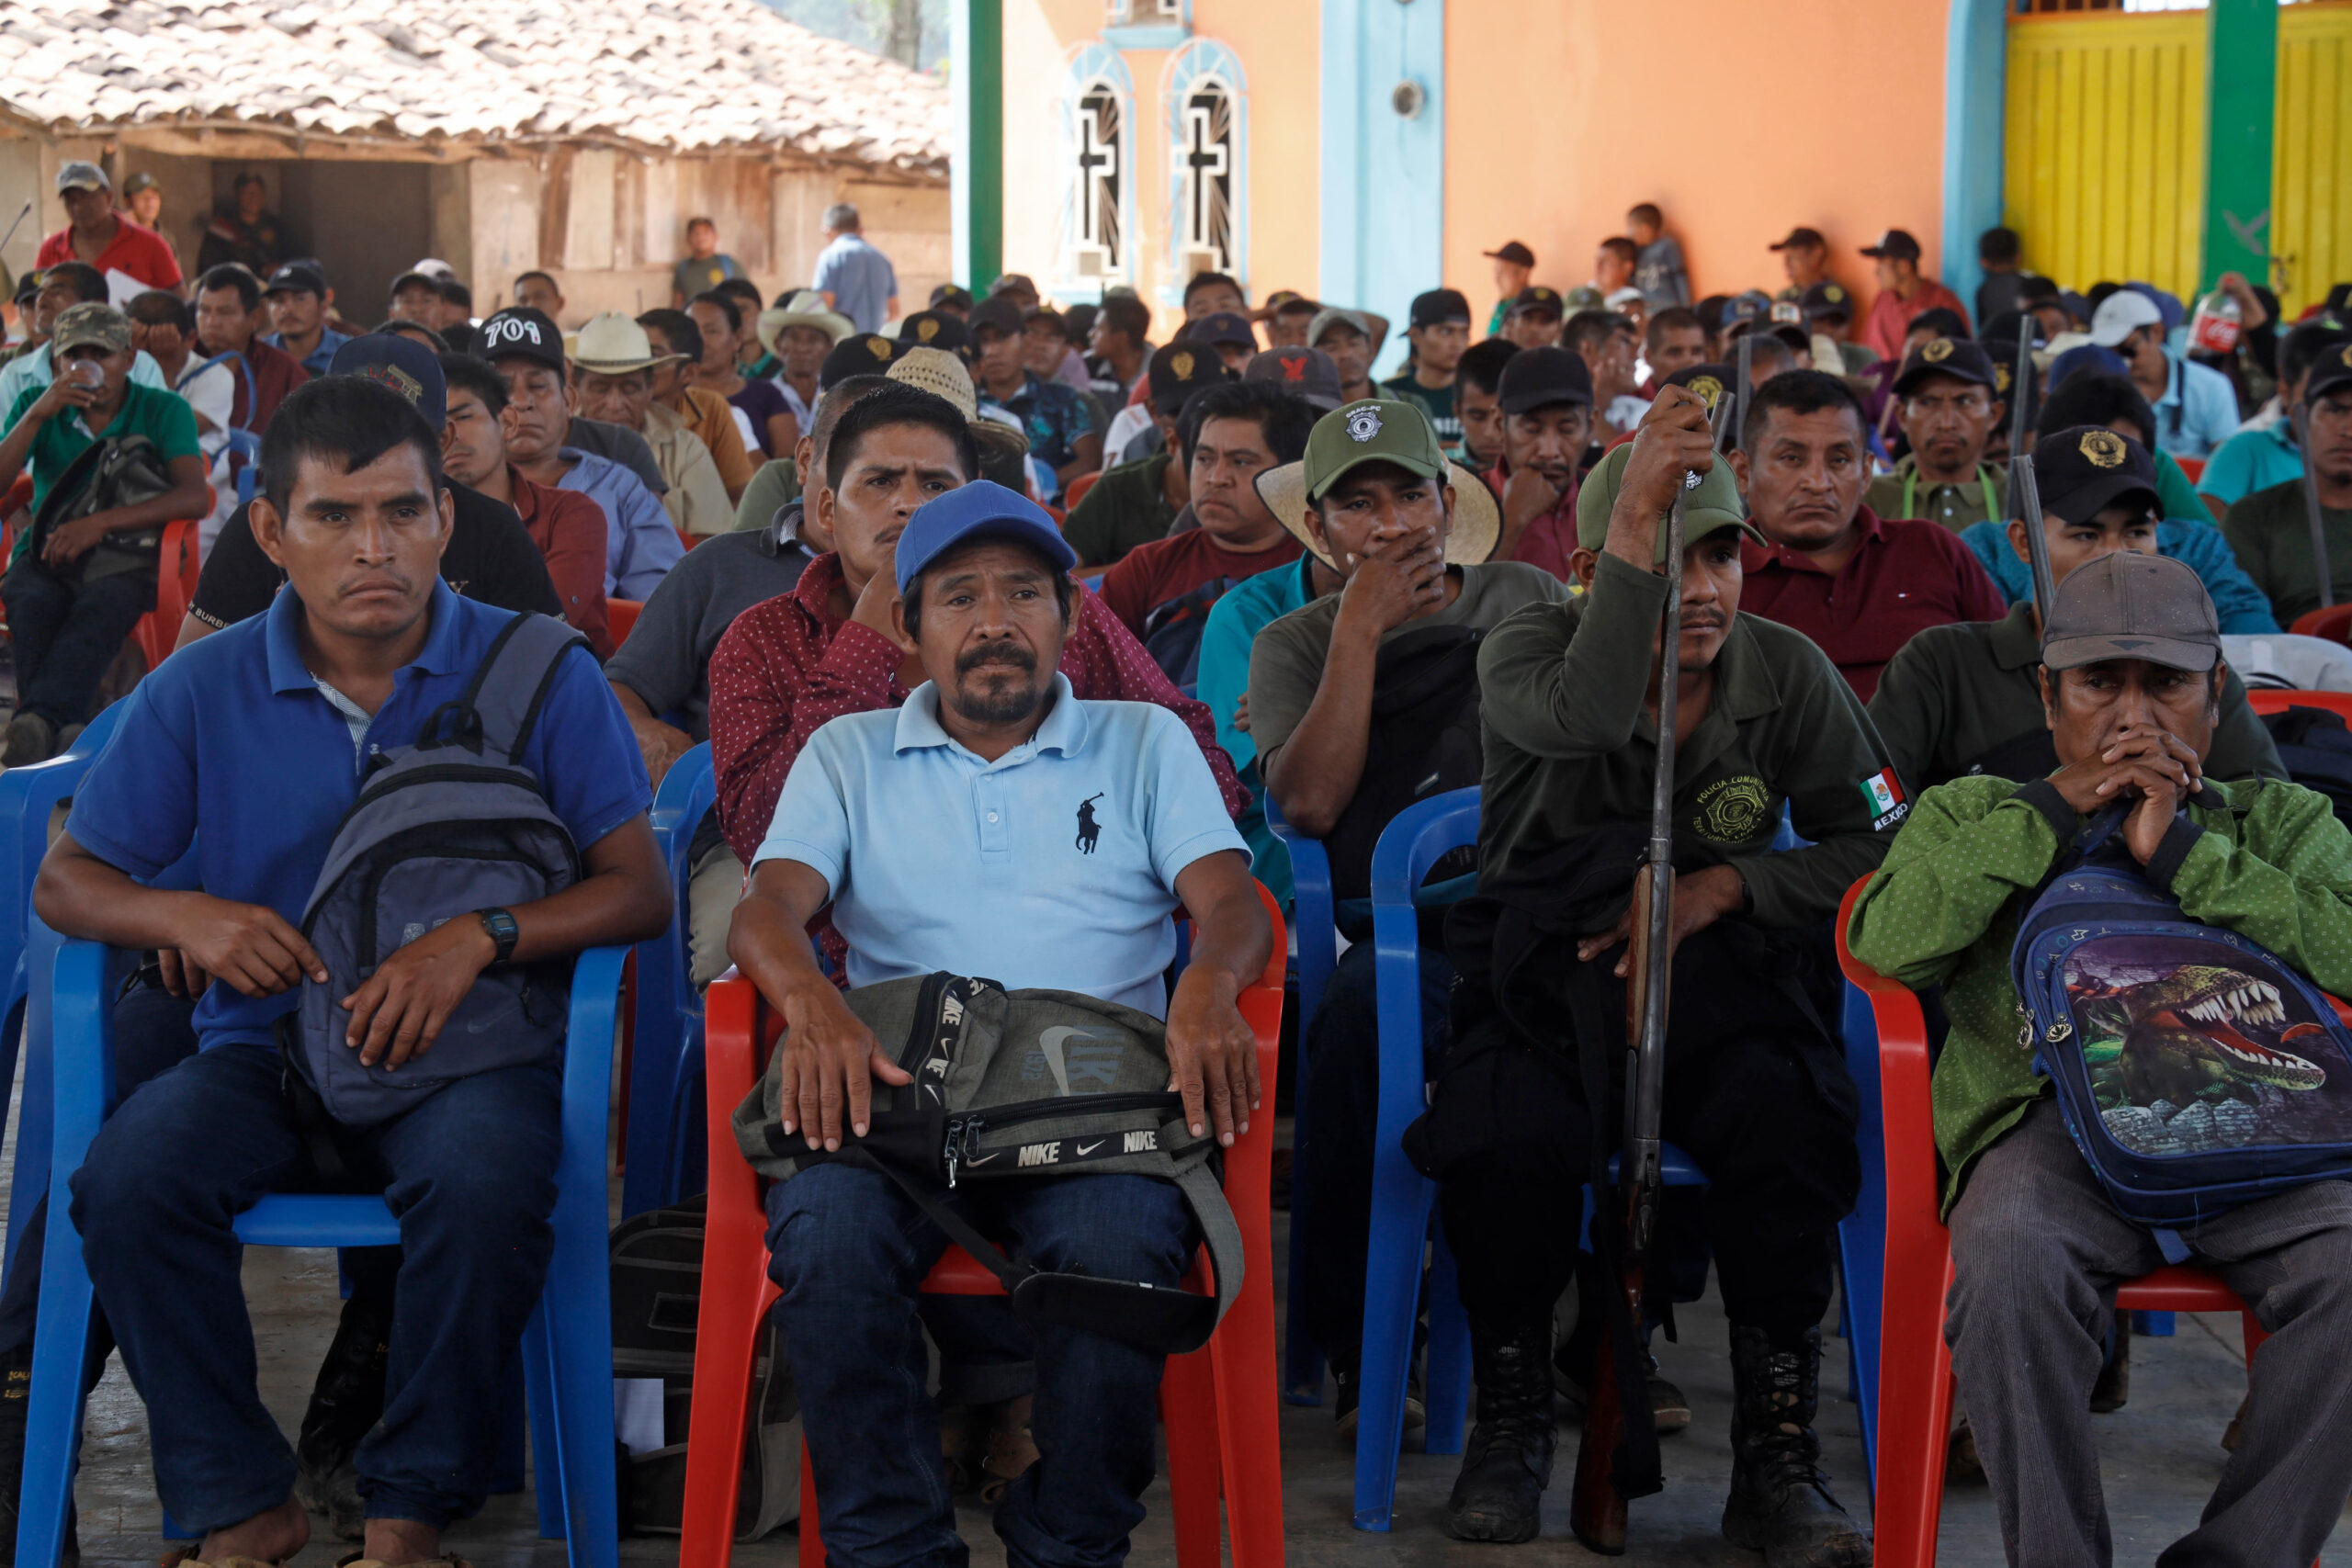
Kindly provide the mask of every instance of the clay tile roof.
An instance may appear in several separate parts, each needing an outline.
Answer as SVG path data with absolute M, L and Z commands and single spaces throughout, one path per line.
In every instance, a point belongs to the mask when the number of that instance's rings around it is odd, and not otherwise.
M 414 139 L 592 138 L 673 152 L 776 149 L 944 177 L 947 165 L 948 96 L 944 82 L 795 25 L 756 0 L 0 0 L 0 113 L 58 133 L 187 120 L 348 136 Z

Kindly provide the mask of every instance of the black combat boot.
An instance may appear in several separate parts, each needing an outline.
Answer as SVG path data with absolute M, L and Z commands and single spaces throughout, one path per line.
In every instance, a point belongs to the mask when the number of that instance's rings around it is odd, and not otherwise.
M 1801 1349 L 1775 1349 L 1762 1328 L 1735 1325 L 1730 1331 L 1736 1399 L 1732 1428 L 1735 1470 L 1721 1531 L 1734 1545 L 1764 1551 L 1768 1568 L 1867 1568 L 1871 1561 L 1871 1537 L 1843 1510 L 1827 1490 L 1819 1467 L 1820 1442 L 1811 1427 L 1816 1413 L 1821 1352 L 1819 1329 L 1808 1328 Z
M 1456 1540 L 1514 1543 L 1532 1540 L 1539 1532 L 1541 1498 L 1551 1476 L 1555 1447 L 1550 1328 L 1545 1317 L 1505 1337 L 1473 1331 L 1474 1373 L 1477 1393 L 1475 1427 L 1464 1448 L 1464 1461 L 1442 1521 L 1447 1533 Z
M 296 1495 L 308 1510 L 323 1516 L 332 1533 L 345 1541 L 360 1541 L 365 1535 L 365 1516 L 353 1454 L 383 1413 L 392 1299 L 361 1288 L 344 1305 L 337 1331 L 322 1365 L 302 1423 L 297 1448 Z

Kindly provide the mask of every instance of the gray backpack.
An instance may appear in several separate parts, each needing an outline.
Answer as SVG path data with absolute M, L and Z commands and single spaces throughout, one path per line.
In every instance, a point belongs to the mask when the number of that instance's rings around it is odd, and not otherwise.
M 363 1127 L 395 1118 L 454 1080 L 493 1069 L 546 1061 L 560 1055 L 568 1020 L 570 959 L 489 968 L 447 1021 L 431 1050 L 396 1068 L 365 1066 L 345 1041 L 351 1013 L 340 1005 L 393 952 L 449 919 L 540 899 L 575 883 L 582 873 L 578 850 L 523 757 L 561 660 L 584 638 L 556 619 L 523 613 L 500 631 L 463 694 L 429 714 L 415 742 L 375 756 L 357 798 L 339 825 L 302 919 L 302 931 L 330 973 L 327 985 L 304 982 L 299 1012 L 281 1023 L 280 1044 L 333 1122 Z
M 994 981 L 938 973 L 856 987 L 842 998 L 915 1082 L 899 1089 L 876 1081 L 869 1133 L 833 1156 L 781 1128 L 781 1040 L 760 1083 L 733 1113 L 734 1133 L 748 1161 L 763 1175 L 784 1180 L 809 1165 L 838 1158 L 879 1170 L 899 1186 L 950 1238 L 998 1275 L 1023 1316 L 1088 1329 L 1155 1354 L 1184 1353 L 1204 1344 L 1242 1286 L 1240 1233 L 1217 1179 L 1214 1135 L 1192 1136 L 1170 1078 L 1162 1023 L 1148 1014 L 1080 993 L 1038 988 L 1009 992 Z M 1190 1204 L 1215 1268 L 1216 1297 L 1087 1275 L 1046 1273 L 1003 1255 L 950 1203 L 951 1190 L 967 1183 L 1077 1173 L 1135 1173 L 1173 1181 Z

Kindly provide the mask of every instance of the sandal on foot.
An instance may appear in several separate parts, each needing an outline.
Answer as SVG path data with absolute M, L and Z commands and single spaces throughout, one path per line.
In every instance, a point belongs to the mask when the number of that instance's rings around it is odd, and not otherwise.
M 989 1433 L 986 1455 L 981 1466 L 980 1502 L 992 1506 L 1000 1501 L 1010 1485 L 1033 1466 L 1040 1456 L 1032 1436 L 1031 1420 L 1035 1396 L 1023 1395 L 997 1407 L 995 1419 Z

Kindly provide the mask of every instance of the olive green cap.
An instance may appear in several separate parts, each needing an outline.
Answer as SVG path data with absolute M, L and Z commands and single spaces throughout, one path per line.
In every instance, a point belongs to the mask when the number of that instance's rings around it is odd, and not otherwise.
M 53 325 L 51 347 L 52 355 L 61 356 L 75 347 L 96 347 L 109 354 L 126 351 L 132 347 L 131 322 L 123 313 L 102 301 L 84 301 L 62 312 Z
M 1441 479 L 1448 474 L 1447 459 L 1425 414 L 1414 404 L 1399 400 L 1363 400 L 1345 405 L 1318 419 L 1312 431 L 1303 457 L 1306 501 L 1317 502 L 1344 474 L 1366 462 L 1391 462 L 1424 479 Z
M 1685 547 L 1715 532 L 1733 527 L 1760 545 L 1768 543 L 1761 532 L 1747 519 L 1727 461 L 1721 454 L 1688 493 L 1685 508 L 1684 540 Z M 1613 447 L 1584 479 L 1577 500 L 1577 543 L 1583 548 L 1600 552 L 1605 544 L 1610 520 L 1634 444 L 1629 440 Z M 1667 537 L 1662 528 L 1658 536 L 1657 560 L 1664 561 Z

